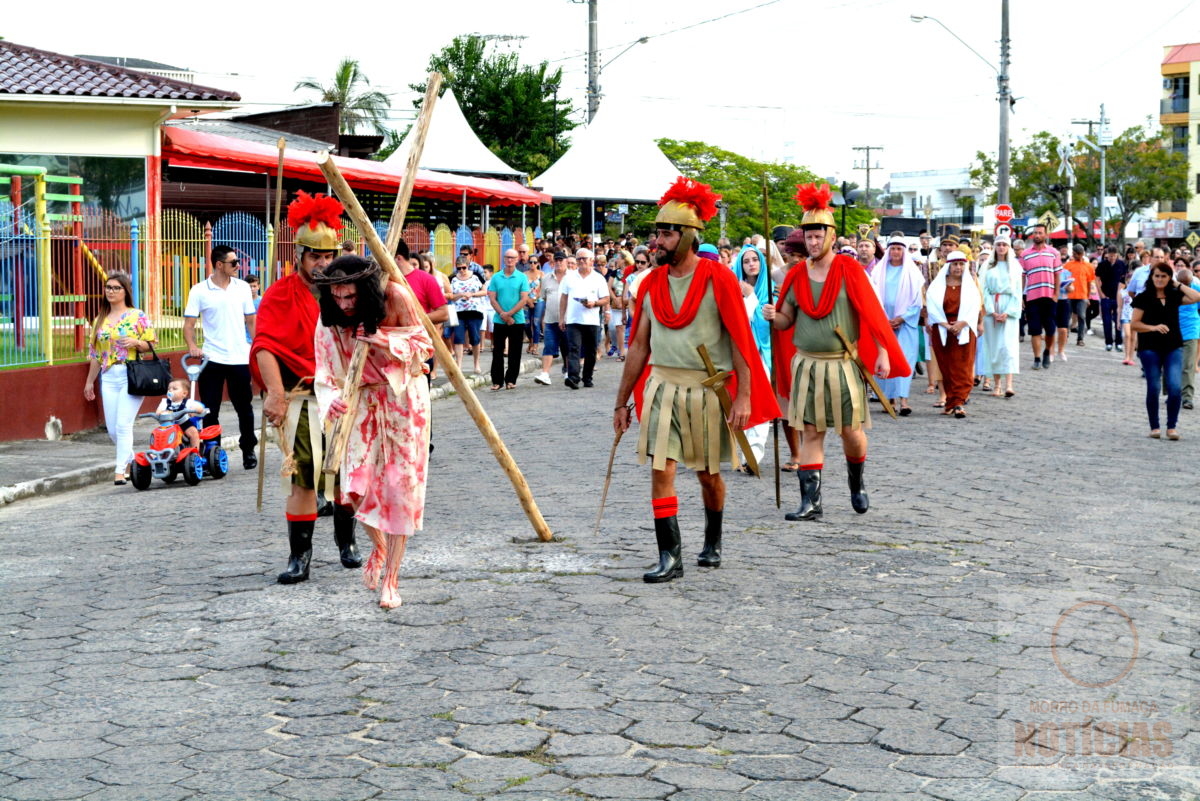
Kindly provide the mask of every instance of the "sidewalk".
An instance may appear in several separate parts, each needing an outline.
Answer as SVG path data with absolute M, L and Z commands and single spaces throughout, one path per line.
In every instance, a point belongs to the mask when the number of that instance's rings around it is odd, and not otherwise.
M 111 482 L 114 471 L 114 449 L 106 431 L 101 428 L 64 437 L 59 441 L 27 440 L 0 443 L 0 508 L 26 498 L 68 491 L 93 484 Z M 222 408 L 222 424 L 225 434 L 221 444 L 230 454 L 230 473 L 242 472 L 238 446 L 239 432 L 236 414 L 227 402 Z M 134 451 L 144 449 L 149 441 L 154 422 L 148 419 L 138 419 L 134 426 Z M 435 400 L 457 394 L 447 379 L 443 370 L 439 369 L 431 391 L 431 399 Z M 527 356 L 522 360 L 521 376 L 531 376 L 540 370 L 540 357 Z M 486 375 L 467 375 L 468 380 L 473 388 L 490 386 L 490 378 Z M 260 402 L 255 398 L 255 420 L 261 422 L 259 410 Z M 483 358 L 485 365 L 490 364 L 490 353 L 484 353 Z

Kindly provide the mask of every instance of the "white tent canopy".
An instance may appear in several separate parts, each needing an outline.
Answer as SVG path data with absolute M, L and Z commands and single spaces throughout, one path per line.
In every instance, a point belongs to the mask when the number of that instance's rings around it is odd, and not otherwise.
M 557 200 L 590 200 L 611 202 L 656 203 L 679 175 L 678 170 L 651 139 L 639 134 L 628 119 L 614 113 L 611 118 L 600 112 L 586 128 L 580 129 L 568 151 L 544 173 L 534 179 L 533 183 Z
M 505 163 L 482 143 L 466 119 L 452 90 L 447 89 L 437 101 L 432 116 L 420 164 L 420 168 L 445 172 L 512 177 L 523 175 L 520 170 L 514 169 Z M 406 137 L 402 145 L 385 160 L 385 164 L 402 170 L 407 163 L 412 144 L 411 137 Z

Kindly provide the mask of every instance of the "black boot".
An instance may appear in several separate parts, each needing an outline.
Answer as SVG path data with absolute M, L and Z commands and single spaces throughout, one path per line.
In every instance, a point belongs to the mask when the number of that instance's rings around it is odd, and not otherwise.
M 676 516 L 655 519 L 655 530 L 659 553 L 659 562 L 657 568 L 644 574 L 643 578 L 646 583 L 657 583 L 668 582 L 677 577 L 681 577 L 683 573 L 681 554 L 681 539 Z
M 721 562 L 722 530 L 723 510 L 713 510 L 706 507 L 705 512 L 706 525 L 705 530 L 704 546 L 698 557 L 697 562 L 699 566 L 716 568 L 720 566 Z
M 287 569 L 278 575 L 277 582 L 283 584 L 293 584 L 308 580 L 312 548 L 312 539 L 314 527 L 314 520 L 288 521 L 290 553 Z
M 859 462 L 847 461 L 848 481 L 851 494 L 852 507 L 856 513 L 863 514 L 869 510 L 869 500 L 864 481 L 865 461 Z
M 354 511 L 350 506 L 335 505 L 333 514 L 334 532 L 334 539 L 340 553 L 340 561 L 344 568 L 351 569 L 362 567 L 363 560 L 356 546 L 355 533 L 356 520 L 354 515 Z
M 821 486 L 822 472 L 819 468 L 815 470 L 799 470 L 798 475 L 802 497 L 800 505 L 796 511 L 785 515 L 785 519 L 789 521 L 802 521 L 816 519 L 822 515 L 821 496 Z

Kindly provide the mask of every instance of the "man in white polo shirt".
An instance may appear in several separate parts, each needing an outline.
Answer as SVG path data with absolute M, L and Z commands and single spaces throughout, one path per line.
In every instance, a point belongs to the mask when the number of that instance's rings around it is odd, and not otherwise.
M 255 429 L 249 363 L 250 346 L 246 335 L 253 339 L 256 310 L 249 284 L 236 277 L 240 261 L 232 248 L 220 245 L 213 248 L 211 255 L 212 272 L 208 279 L 191 287 L 184 315 L 184 338 L 191 358 L 208 357 L 208 364 L 198 378 L 199 400 L 211 410 L 204 420 L 204 426 L 218 423 L 223 391 L 227 386 L 229 398 L 239 418 L 240 437 L 239 442 L 244 468 L 248 470 L 257 466 Z M 196 319 L 201 319 L 204 335 L 204 349 L 196 345 Z
M 593 386 L 593 376 L 599 342 L 602 309 L 610 303 L 610 295 L 606 280 L 592 270 L 594 255 L 589 249 L 579 249 L 576 253 L 578 268 L 575 272 L 567 271 L 559 286 L 560 330 L 566 332 L 568 345 L 567 369 L 568 373 L 565 383 L 570 389 Z M 580 363 L 581 354 L 583 363 L 581 374 Z

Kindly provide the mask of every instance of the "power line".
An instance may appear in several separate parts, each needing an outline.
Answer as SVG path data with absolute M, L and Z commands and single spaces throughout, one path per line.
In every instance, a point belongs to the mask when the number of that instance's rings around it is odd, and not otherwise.
M 722 15 L 656 34 L 648 34 L 643 37 L 607 47 L 597 49 L 597 53 L 633 45 L 643 40 L 655 39 L 684 31 L 759 9 L 785 1 L 783 0 L 767 0 L 767 1 L 754 6 L 726 13 Z M 587 55 L 587 51 L 580 51 L 571 55 L 549 60 L 545 63 L 556 63 L 576 59 Z

